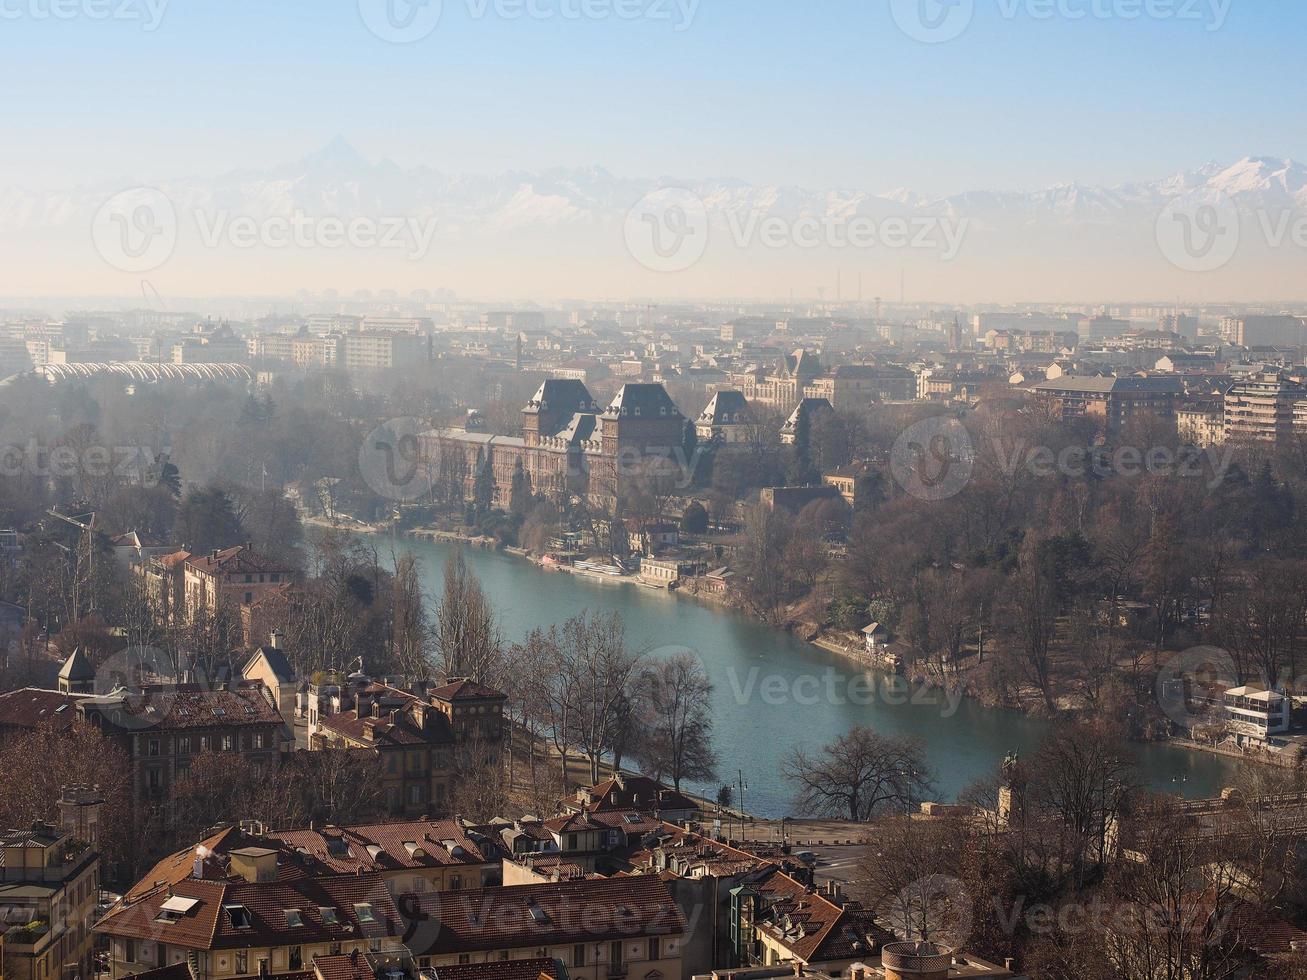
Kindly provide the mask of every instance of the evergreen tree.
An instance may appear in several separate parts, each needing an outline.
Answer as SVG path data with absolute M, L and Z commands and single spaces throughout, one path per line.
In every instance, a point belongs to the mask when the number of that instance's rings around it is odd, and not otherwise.
M 530 508 L 532 501 L 532 490 L 530 480 L 519 458 L 516 462 L 510 490 L 510 513 L 515 517 L 524 517 Z

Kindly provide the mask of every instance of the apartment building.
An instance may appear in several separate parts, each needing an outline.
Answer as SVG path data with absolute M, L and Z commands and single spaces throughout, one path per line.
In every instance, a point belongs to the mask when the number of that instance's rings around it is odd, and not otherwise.
M 293 581 L 294 571 L 288 566 L 258 553 L 248 543 L 224 549 L 216 549 L 204 556 L 190 555 L 182 561 L 183 586 L 187 616 L 192 619 L 201 612 L 212 616 L 222 604 L 234 609 L 241 605 L 249 605 L 267 593 Z
M 95 976 L 91 925 L 99 895 L 98 824 L 102 798 L 90 787 L 66 787 L 59 803 L 59 825 L 37 823 L 28 829 L 0 832 L 0 851 L 4 859 L 0 871 L 0 974 L 7 980 L 91 980 Z
M 1226 439 L 1278 442 L 1290 439 L 1297 433 L 1307 433 L 1307 387 L 1278 373 L 1262 373 L 1232 386 L 1227 392 L 1224 401 L 1224 431 Z
M 1132 418 L 1146 414 L 1165 419 L 1173 419 L 1177 401 L 1184 393 L 1183 380 L 1173 376 L 1080 377 L 1069 376 L 1034 384 L 1033 392 L 1063 423 L 1078 419 L 1092 419 L 1108 434 L 1118 433 Z
M 408 366 L 425 363 L 429 360 L 429 340 L 420 334 L 388 331 L 347 333 L 341 337 L 337 348 L 339 364 L 348 371 L 390 370 L 400 366 Z
M 163 966 L 185 963 L 196 980 L 215 980 L 321 969 L 330 976 L 329 958 L 339 957 L 356 963 L 368 957 L 411 963 L 413 970 L 492 964 L 490 977 L 518 961 L 559 960 L 572 980 L 605 980 L 624 976 L 652 979 L 682 976 L 679 945 L 686 923 L 664 883 L 656 877 L 597 879 L 503 887 L 448 887 L 461 850 L 476 857 L 462 865 L 484 875 L 488 853 L 470 833 L 439 841 L 435 835 L 455 832 L 451 826 L 428 829 L 409 824 L 342 829 L 338 838 L 329 827 L 320 841 L 310 831 L 268 835 L 228 830 L 162 861 L 111 908 L 95 929 L 109 939 L 111 980 Z M 393 862 L 408 866 L 402 874 L 389 870 Z M 428 888 L 434 879 L 445 887 Z
M 445 811 L 449 807 L 458 763 L 456 754 L 462 747 L 480 753 L 487 765 L 498 765 L 506 695 L 467 679 L 456 679 L 435 689 L 407 691 L 382 683 L 370 683 L 353 690 L 344 684 L 324 684 L 310 691 L 309 722 L 310 749 L 347 749 L 369 751 L 377 756 L 377 775 L 388 812 L 411 815 Z

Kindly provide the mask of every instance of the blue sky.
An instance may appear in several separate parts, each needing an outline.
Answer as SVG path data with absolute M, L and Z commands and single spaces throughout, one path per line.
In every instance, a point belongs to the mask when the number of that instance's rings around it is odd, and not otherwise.
M 430 36 L 409 46 L 385 43 L 365 29 L 357 0 L 171 0 L 156 31 L 142 31 L 142 19 L 50 18 L 49 3 L 145 5 L 146 0 L 0 0 L 0 119 L 4 134 L 0 184 L 48 187 L 259 168 L 300 157 L 342 134 L 368 156 L 461 173 L 593 164 L 629 175 L 733 176 L 752 181 L 948 193 L 975 188 L 1026 188 L 1066 181 L 1113 183 L 1251 155 L 1307 157 L 1303 82 L 1296 76 L 1307 5 L 1285 0 L 1194 0 L 1193 18 L 1123 16 L 1148 2 L 1175 11 L 1192 0 L 1056 0 L 1065 10 L 1090 12 L 1080 19 L 1036 16 L 1045 0 L 975 0 L 974 20 L 960 38 L 936 45 L 911 40 L 897 26 L 888 0 L 700 0 L 685 30 L 666 20 L 592 20 L 474 14 L 476 0 L 444 0 L 442 20 Z M 1213 30 L 1212 2 L 1230 5 L 1220 30 Z M 582 0 L 535 0 L 547 12 Z

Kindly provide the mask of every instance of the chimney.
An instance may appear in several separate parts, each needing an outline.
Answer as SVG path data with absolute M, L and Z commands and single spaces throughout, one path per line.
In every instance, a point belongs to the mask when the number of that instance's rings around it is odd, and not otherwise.
M 278 650 L 282 650 L 282 633 L 278 630 L 274 629 L 270 634 L 269 643 L 271 649 Z

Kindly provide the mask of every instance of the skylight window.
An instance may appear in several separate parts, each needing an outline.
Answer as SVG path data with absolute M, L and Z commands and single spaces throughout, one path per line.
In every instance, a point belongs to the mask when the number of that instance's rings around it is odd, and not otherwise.
M 340 920 L 336 908 L 332 907 L 320 907 L 319 912 L 322 920 L 325 925 L 338 925 Z
M 248 909 L 244 905 L 234 904 L 224 906 L 224 910 L 227 912 L 233 927 L 238 930 L 253 929 L 253 922 L 252 917 Z
M 288 928 L 294 929 L 303 927 L 304 923 L 300 909 L 285 909 L 284 912 Z
M 371 903 L 356 903 L 354 906 L 355 912 L 359 922 L 364 924 L 375 923 L 378 921 Z

